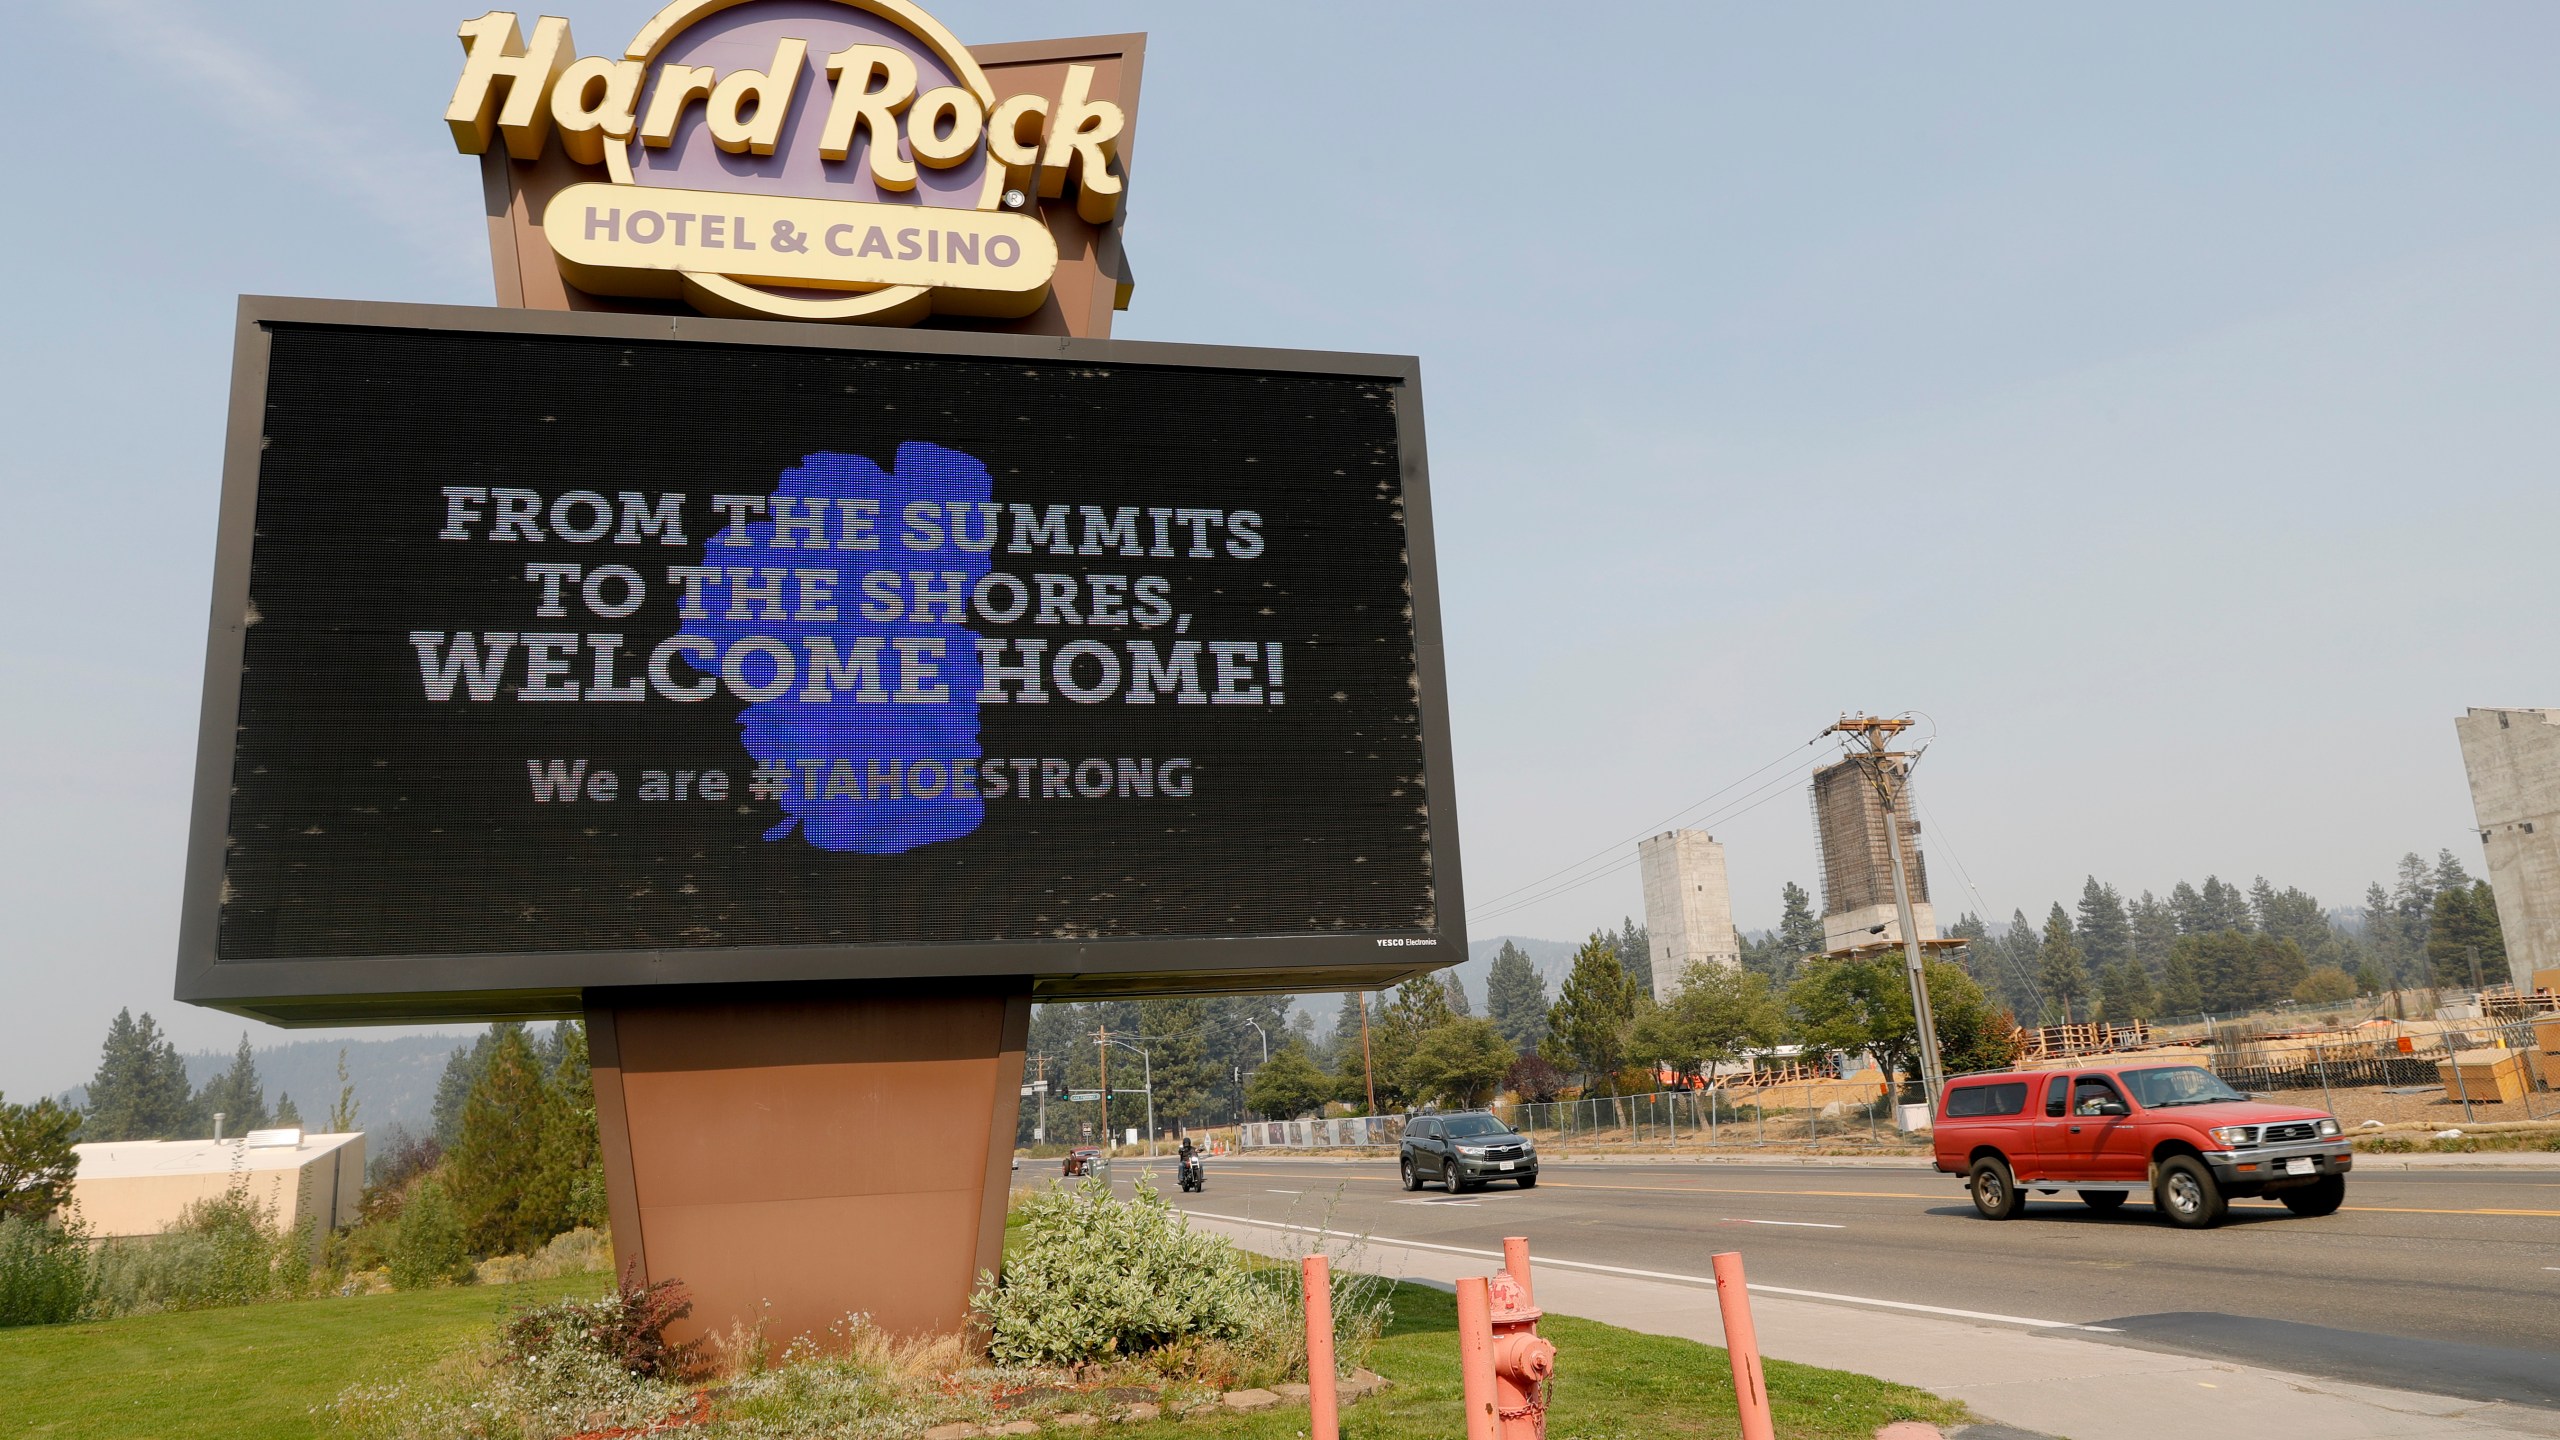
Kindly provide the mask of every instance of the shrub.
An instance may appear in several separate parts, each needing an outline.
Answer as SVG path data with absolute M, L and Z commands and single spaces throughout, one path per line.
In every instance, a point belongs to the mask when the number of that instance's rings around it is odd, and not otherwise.
M 574 1274 L 610 1272 L 613 1268 L 610 1240 L 598 1230 L 582 1227 L 556 1236 L 533 1255 L 492 1257 L 473 1266 L 475 1283 L 505 1285 Z
M 240 1305 L 301 1294 L 309 1286 L 310 1272 L 307 1234 L 279 1228 L 270 1205 L 251 1199 L 244 1179 L 237 1178 L 223 1194 L 189 1204 L 169 1230 L 157 1236 L 111 1241 L 100 1248 L 96 1258 L 96 1297 L 99 1310 L 111 1315 L 162 1310 L 188 1310 Z
M 691 1314 L 692 1301 L 680 1282 L 669 1278 L 643 1287 L 626 1280 L 614 1293 L 592 1300 L 569 1299 L 519 1311 L 508 1319 L 499 1336 L 502 1351 L 509 1361 L 523 1367 L 567 1346 L 600 1356 L 627 1374 L 643 1379 L 683 1382 L 698 1377 L 705 1368 L 701 1342 L 670 1342 L 665 1333 L 668 1325 Z
M 430 1177 L 416 1184 L 401 1209 L 385 1256 L 393 1285 L 400 1290 L 417 1289 L 467 1280 L 472 1272 L 461 1217 L 440 1180 Z
M 674 1281 L 591 1300 L 570 1300 L 519 1311 L 505 1322 L 496 1343 L 451 1356 L 423 1373 L 384 1383 L 361 1384 L 340 1392 L 328 1410 L 334 1432 L 367 1440 L 445 1440 L 465 1436 L 550 1440 L 595 1433 L 650 1434 L 695 1402 L 685 1383 L 699 1366 L 695 1348 L 667 1343 L 663 1327 L 691 1309 Z
M 1001 1281 L 984 1276 L 972 1300 L 992 1330 L 992 1355 L 1002 1364 L 1068 1366 L 1139 1354 L 1185 1340 L 1235 1340 L 1285 1323 L 1285 1309 L 1272 1288 L 1255 1283 L 1236 1247 L 1221 1237 L 1193 1232 L 1162 1196 L 1146 1189 L 1124 1202 L 1099 1179 L 1044 1191 L 1021 1207 L 1021 1244 L 1008 1257 Z
M 90 1256 L 85 1236 L 75 1227 L 23 1216 L 0 1217 L 0 1327 L 63 1323 L 79 1318 L 89 1302 L 91 1287 Z

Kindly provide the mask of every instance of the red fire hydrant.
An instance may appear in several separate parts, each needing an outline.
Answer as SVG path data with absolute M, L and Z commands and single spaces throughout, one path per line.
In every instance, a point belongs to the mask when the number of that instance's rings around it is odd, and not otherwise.
M 1554 1375 L 1556 1351 L 1552 1343 L 1537 1334 L 1536 1323 L 1543 1313 L 1531 1303 L 1529 1293 L 1508 1272 L 1497 1272 L 1488 1282 L 1497 1406 L 1504 1440 L 1545 1440 L 1546 1384 Z
M 1544 1385 L 1554 1374 L 1556 1348 L 1535 1331 L 1542 1312 L 1530 1303 L 1528 1290 L 1505 1271 L 1488 1278 L 1465 1278 L 1457 1284 L 1461 1353 L 1469 1440 L 1544 1440 L 1546 1403 Z

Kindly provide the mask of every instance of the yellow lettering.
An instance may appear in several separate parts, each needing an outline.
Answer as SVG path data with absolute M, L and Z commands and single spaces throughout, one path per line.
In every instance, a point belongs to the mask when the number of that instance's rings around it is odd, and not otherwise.
M 606 140 L 627 141 L 633 130 L 640 88 L 646 73 L 643 61 L 616 61 L 603 57 L 586 57 L 564 68 L 553 84 L 550 109 L 564 150 L 577 164 L 601 164 Z
M 976 152 L 984 120 L 984 108 L 975 95 L 960 86 L 946 86 L 930 90 L 917 98 L 906 114 L 908 148 L 919 163 L 938 169 L 957 166 Z
M 908 55 L 888 47 L 855 45 L 831 55 L 826 65 L 835 87 L 819 145 L 821 156 L 833 162 L 848 158 L 857 126 L 867 126 L 871 135 L 867 163 L 876 185 L 885 191 L 912 191 L 918 178 L 914 162 L 899 153 L 897 114 L 914 99 L 918 70 Z
M 1095 72 L 1093 66 L 1070 66 L 1046 139 L 1041 175 L 1041 194 L 1052 199 L 1060 195 L 1071 168 L 1081 186 L 1077 203 L 1078 215 L 1092 225 L 1107 223 L 1117 211 L 1122 188 L 1121 178 L 1109 173 L 1118 138 L 1125 125 L 1125 115 L 1114 103 L 1089 99 Z
M 508 154 L 522 161 L 539 157 L 551 118 L 548 91 L 575 54 L 568 21 L 555 17 L 539 17 L 529 46 L 522 38 L 515 13 L 493 11 L 458 27 L 467 59 L 445 116 L 459 150 L 467 154 L 486 153 L 493 126 L 503 135 Z M 497 95 L 503 84 L 503 105 Z
M 1050 108 L 1048 98 L 1035 94 L 1020 94 L 999 102 L 987 121 L 987 140 L 990 156 L 1005 167 L 1007 184 L 1017 188 L 1029 185 L 1040 164 L 1039 150 L 1043 124 Z
M 739 70 L 723 78 L 712 92 L 707 103 L 707 122 L 714 142 L 725 153 L 773 154 L 799 80 L 807 49 L 805 40 L 786 38 L 778 42 L 772 64 L 767 71 Z M 752 101 L 753 117 L 741 119 L 741 109 Z
M 643 143 L 652 148 L 665 148 L 671 145 L 686 108 L 692 101 L 707 97 L 713 88 L 714 71 L 709 67 L 669 64 L 661 64 L 640 132 Z

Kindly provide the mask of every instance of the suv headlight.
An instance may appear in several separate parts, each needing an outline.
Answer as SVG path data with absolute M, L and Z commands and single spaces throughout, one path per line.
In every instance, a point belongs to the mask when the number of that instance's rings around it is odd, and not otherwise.
M 1524 1154 L 1530 1154 L 1535 1152 L 1534 1140 L 1524 1136 L 1520 1141 L 1520 1147 Z
M 2256 1137 L 2256 1126 L 2224 1126 L 2211 1128 L 2208 1133 L 2218 1143 L 2228 1147 L 2241 1147 L 2253 1144 Z
M 1480 1157 L 1487 1153 L 1487 1148 L 1483 1146 L 1460 1145 L 1456 1147 L 1460 1155 Z
M 2324 1138 L 2337 1136 L 2341 1130 L 2339 1122 L 2333 1118 L 2324 1118 L 2318 1124 L 2318 1135 Z

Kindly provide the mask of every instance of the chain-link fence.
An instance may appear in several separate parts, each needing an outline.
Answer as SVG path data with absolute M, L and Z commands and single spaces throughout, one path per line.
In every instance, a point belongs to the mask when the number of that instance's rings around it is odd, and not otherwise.
M 1875 1147 L 1910 1143 L 1898 1130 L 1893 1100 L 1880 1079 L 1814 1079 L 1754 1086 L 1705 1088 L 1496 1106 L 1496 1110 L 1519 1132 L 1550 1143 L 1698 1146 L 1780 1144 L 1835 1144 Z
M 2442 1128 L 2560 1120 L 2560 1013 L 2530 1011 L 2443 1022 L 2362 1026 L 2331 1032 L 2262 1037 L 2218 1031 L 2209 1056 L 2200 1057 L 2225 1083 L 2268 1099 L 2328 1110 L 2351 1130 Z

